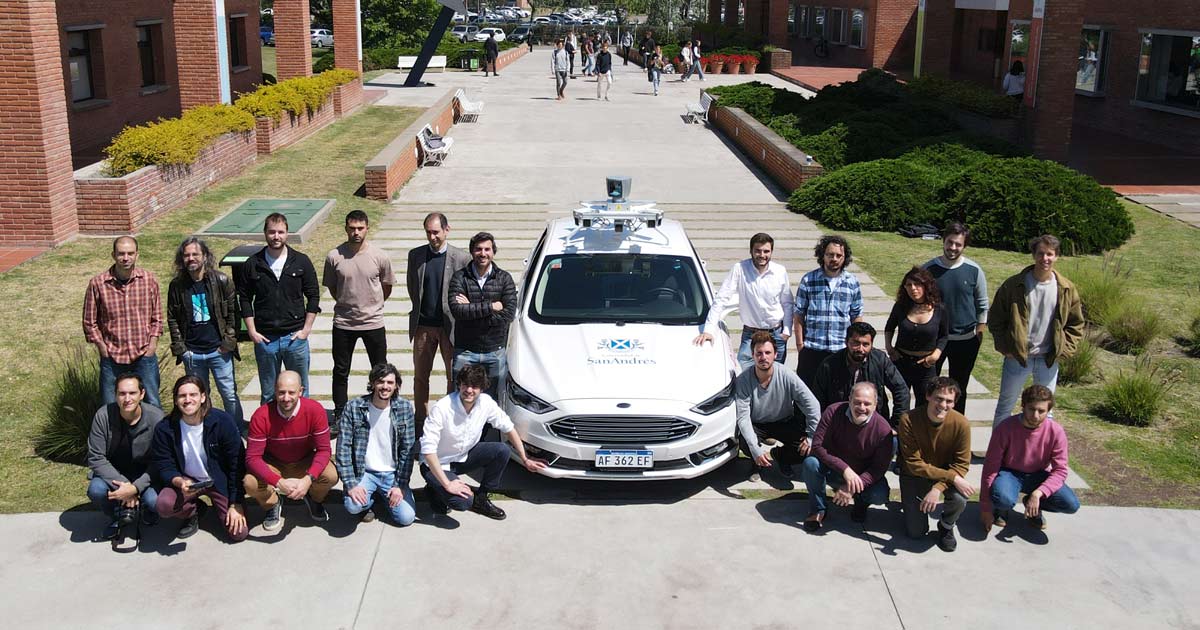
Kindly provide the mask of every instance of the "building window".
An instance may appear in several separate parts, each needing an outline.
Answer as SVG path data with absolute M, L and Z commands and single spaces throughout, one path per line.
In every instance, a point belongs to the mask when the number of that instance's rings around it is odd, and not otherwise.
M 737 7 L 737 25 L 742 26 L 745 22 L 745 0 L 738 0 Z
M 76 31 L 68 33 L 68 55 L 69 77 L 73 102 L 85 101 L 95 97 L 95 91 L 93 81 L 91 31 Z
M 814 10 L 812 32 L 813 30 L 813 36 L 819 39 L 825 39 L 827 35 L 826 26 L 826 21 L 827 9 L 820 7 L 816 7 Z
M 1009 60 L 1009 67 L 1016 61 L 1021 61 L 1023 66 L 1026 62 L 1029 48 L 1029 35 L 1030 21 L 1014 20 L 1011 24 Z
M 849 35 L 849 46 L 857 48 L 865 48 L 865 37 L 866 27 L 865 10 L 856 9 L 851 11 Z
M 156 38 L 158 34 L 154 32 L 154 27 L 148 26 L 138 26 L 137 31 L 137 45 L 142 77 L 142 87 L 156 85 L 161 82 L 157 74 L 156 50 L 157 46 Z
M 1200 39 L 1200 32 L 1158 31 L 1142 31 L 1135 101 L 1141 104 L 1156 106 L 1166 109 L 1200 114 Z
M 802 5 L 797 7 L 797 36 L 806 38 L 810 36 L 810 8 Z
M 794 36 L 797 32 L 797 19 L 796 21 L 797 6 L 793 3 L 789 3 L 788 7 L 787 24 L 787 31 L 789 34 Z
M 248 65 L 247 56 L 245 30 L 245 25 L 246 21 L 245 16 L 238 16 L 229 19 L 229 32 L 228 32 L 230 64 L 235 68 L 243 67 Z
M 1097 95 L 1103 93 L 1109 33 L 1100 27 L 1085 26 L 1081 34 L 1076 81 L 1076 90 L 1081 93 Z
M 846 11 L 842 8 L 834 8 L 830 10 L 829 19 L 829 42 L 837 44 L 846 44 L 846 30 L 845 26 Z

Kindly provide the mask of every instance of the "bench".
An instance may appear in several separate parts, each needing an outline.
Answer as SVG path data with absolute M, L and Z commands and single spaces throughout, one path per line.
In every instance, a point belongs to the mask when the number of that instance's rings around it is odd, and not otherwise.
M 708 123 L 708 113 L 715 99 L 707 91 L 702 91 L 699 104 L 687 103 L 685 116 L 690 122 L 694 124 L 701 120 Z
M 459 89 L 455 94 L 454 98 L 458 101 L 460 109 L 460 122 L 477 122 L 478 116 L 482 113 L 484 106 L 484 101 L 470 101 L 463 89 Z
M 426 124 L 416 136 L 422 153 L 422 166 L 431 165 L 440 166 L 443 162 L 453 144 L 453 139 L 436 135 L 430 125 Z
M 441 72 L 445 72 L 447 65 L 447 55 L 435 55 L 430 60 L 427 66 L 427 70 L 440 69 Z M 417 61 L 417 56 L 399 56 L 397 67 L 401 70 L 411 70 Z

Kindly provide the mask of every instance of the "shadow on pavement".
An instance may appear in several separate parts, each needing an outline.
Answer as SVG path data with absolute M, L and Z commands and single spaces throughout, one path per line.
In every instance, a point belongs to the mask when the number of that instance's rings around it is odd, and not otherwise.
M 749 466 L 740 462 L 749 460 L 735 460 L 710 473 L 696 479 L 684 480 L 621 481 L 553 479 L 531 473 L 516 465 L 509 465 L 501 481 L 502 493 L 510 497 L 536 504 L 567 504 L 585 502 L 621 504 L 674 504 L 709 492 L 721 497 L 741 499 L 741 495 L 732 489 L 735 485 L 745 483 L 749 472 Z

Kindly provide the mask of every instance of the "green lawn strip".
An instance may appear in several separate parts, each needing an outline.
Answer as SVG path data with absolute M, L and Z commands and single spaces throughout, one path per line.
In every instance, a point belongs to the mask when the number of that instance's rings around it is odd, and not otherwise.
M 33 455 L 32 439 L 45 414 L 42 409 L 49 398 L 59 352 L 66 344 L 83 342 L 80 324 L 83 295 L 88 279 L 111 264 L 109 238 L 80 238 L 0 276 L 0 298 L 6 306 L 0 312 L 0 330 L 8 331 L 0 341 L 0 358 L 8 367 L 0 388 L 0 476 L 7 481 L 0 485 L 0 513 L 58 510 L 84 503 L 85 470 L 78 466 L 48 462 Z M 388 206 L 353 195 L 363 183 L 363 165 L 422 112 L 419 108 L 370 107 L 343 121 L 335 123 L 303 142 L 264 159 L 240 176 L 212 187 L 183 206 L 149 223 L 140 233 L 140 265 L 154 271 L 162 286 L 164 305 L 177 242 L 248 197 L 305 198 L 335 198 L 333 211 L 311 240 L 299 246 L 320 270 L 324 254 L 345 238 L 341 228 L 345 212 L 361 208 L 378 221 Z M 239 389 L 256 373 L 251 345 L 242 343 L 242 360 L 236 367 Z M 207 241 L 218 257 L 243 241 L 214 238 Z M 159 352 L 164 352 L 169 343 L 165 324 Z M 245 400 L 247 417 L 257 406 L 257 400 Z M 175 377 L 164 374 L 164 383 Z
M 1118 495 L 1129 478 L 1109 479 L 1107 461 L 1098 456 L 1116 457 L 1142 475 L 1139 488 L 1149 485 L 1143 496 L 1122 497 L 1121 504 L 1200 507 L 1200 486 L 1193 473 L 1200 465 L 1200 403 L 1194 394 L 1200 381 L 1200 360 L 1183 356 L 1173 338 L 1183 333 L 1197 309 L 1197 294 L 1200 284 L 1200 231 L 1142 206 L 1124 200 L 1136 225 L 1136 235 L 1114 252 L 1131 271 L 1127 299 L 1146 303 L 1167 317 L 1167 336 L 1154 342 L 1149 352 L 1167 368 L 1181 369 L 1183 377 L 1170 392 L 1165 413 L 1151 428 L 1137 428 L 1110 422 L 1099 413 L 1104 379 L 1100 378 L 1089 384 L 1059 385 L 1059 416 L 1071 435 L 1087 439 L 1103 448 L 1091 460 L 1072 456 L 1072 463 L 1097 490 L 1109 490 Z M 909 239 L 895 234 L 867 232 L 847 234 L 856 260 L 891 296 L 908 269 L 940 253 L 940 242 Z M 1032 262 L 1029 254 L 970 247 L 964 253 L 984 268 L 992 295 L 1003 280 Z M 987 337 L 973 375 L 995 394 L 998 390 L 1002 360 Z M 1114 376 L 1121 370 L 1134 370 L 1134 357 L 1100 350 L 1100 373 Z M 1068 275 L 1076 261 L 1099 265 L 1103 259 L 1099 256 L 1061 258 L 1057 267 Z

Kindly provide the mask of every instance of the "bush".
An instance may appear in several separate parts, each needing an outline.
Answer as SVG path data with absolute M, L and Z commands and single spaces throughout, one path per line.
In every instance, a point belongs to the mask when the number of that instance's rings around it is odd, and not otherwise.
M 788 207 L 820 222 L 835 230 L 893 231 L 905 225 L 933 221 L 940 214 L 930 183 L 931 176 L 927 169 L 899 160 L 878 160 L 849 166 L 811 181 L 792 193 Z
M 1079 343 L 1074 354 L 1068 357 L 1062 358 L 1059 363 L 1059 379 L 1064 383 L 1080 384 L 1091 382 L 1097 375 L 1097 362 L 1099 350 L 1089 337 L 1085 336 Z
M 107 157 L 104 174 L 110 177 L 121 177 L 149 165 L 170 166 L 190 165 L 197 160 L 201 151 L 207 147 L 218 137 L 226 133 L 250 131 L 254 126 L 254 118 L 240 109 L 227 105 L 193 107 L 178 118 L 164 119 L 134 127 L 126 127 L 105 150 Z
M 1183 345 L 1190 355 L 1195 356 L 1200 356 L 1200 314 L 1197 314 L 1191 321 L 1186 334 L 1183 340 Z
M 1165 374 L 1161 374 L 1161 363 L 1152 363 L 1147 356 L 1138 361 L 1132 373 L 1123 371 L 1114 379 L 1105 384 L 1103 388 L 1103 403 L 1098 411 L 1116 422 L 1144 427 L 1151 425 L 1165 406 L 1167 395 L 1181 376 L 1179 370 L 1173 370 Z
M 274 85 L 262 86 L 253 92 L 243 95 L 235 102 L 235 106 L 249 113 L 255 117 L 265 117 L 278 121 L 286 111 L 295 116 L 314 112 L 322 106 L 336 87 L 358 78 L 358 73 L 351 70 L 341 69 L 334 69 L 309 77 L 299 77 L 283 81 Z
M 936 76 L 926 75 L 908 82 L 907 89 L 916 96 L 933 101 L 947 103 L 961 109 L 994 118 L 1011 118 L 1017 113 L 1017 102 L 1010 97 L 1002 95 L 984 87 L 971 83 L 953 80 Z
M 1162 334 L 1165 325 L 1158 311 L 1141 301 L 1131 301 L 1123 304 L 1108 317 L 1105 327 L 1109 337 L 1109 346 L 1114 352 L 1142 354 L 1156 338 Z
M 1103 326 L 1109 318 L 1123 303 L 1131 269 L 1123 269 L 1122 260 L 1106 254 L 1100 266 L 1091 261 L 1078 260 L 1067 267 L 1067 276 L 1080 292 L 1085 320 L 1094 325 Z
M 981 246 L 1018 251 L 1026 249 L 1028 240 L 1042 234 L 1054 234 L 1062 240 L 1064 251 L 1069 254 L 1097 253 L 1120 246 L 1133 234 L 1133 224 L 1125 208 L 1117 201 L 1115 193 L 1099 184 L 1093 179 L 1053 162 L 1031 158 L 1008 158 L 988 161 L 964 170 L 946 184 L 940 194 L 941 203 L 951 211 L 949 217 L 971 226 L 973 242 Z

